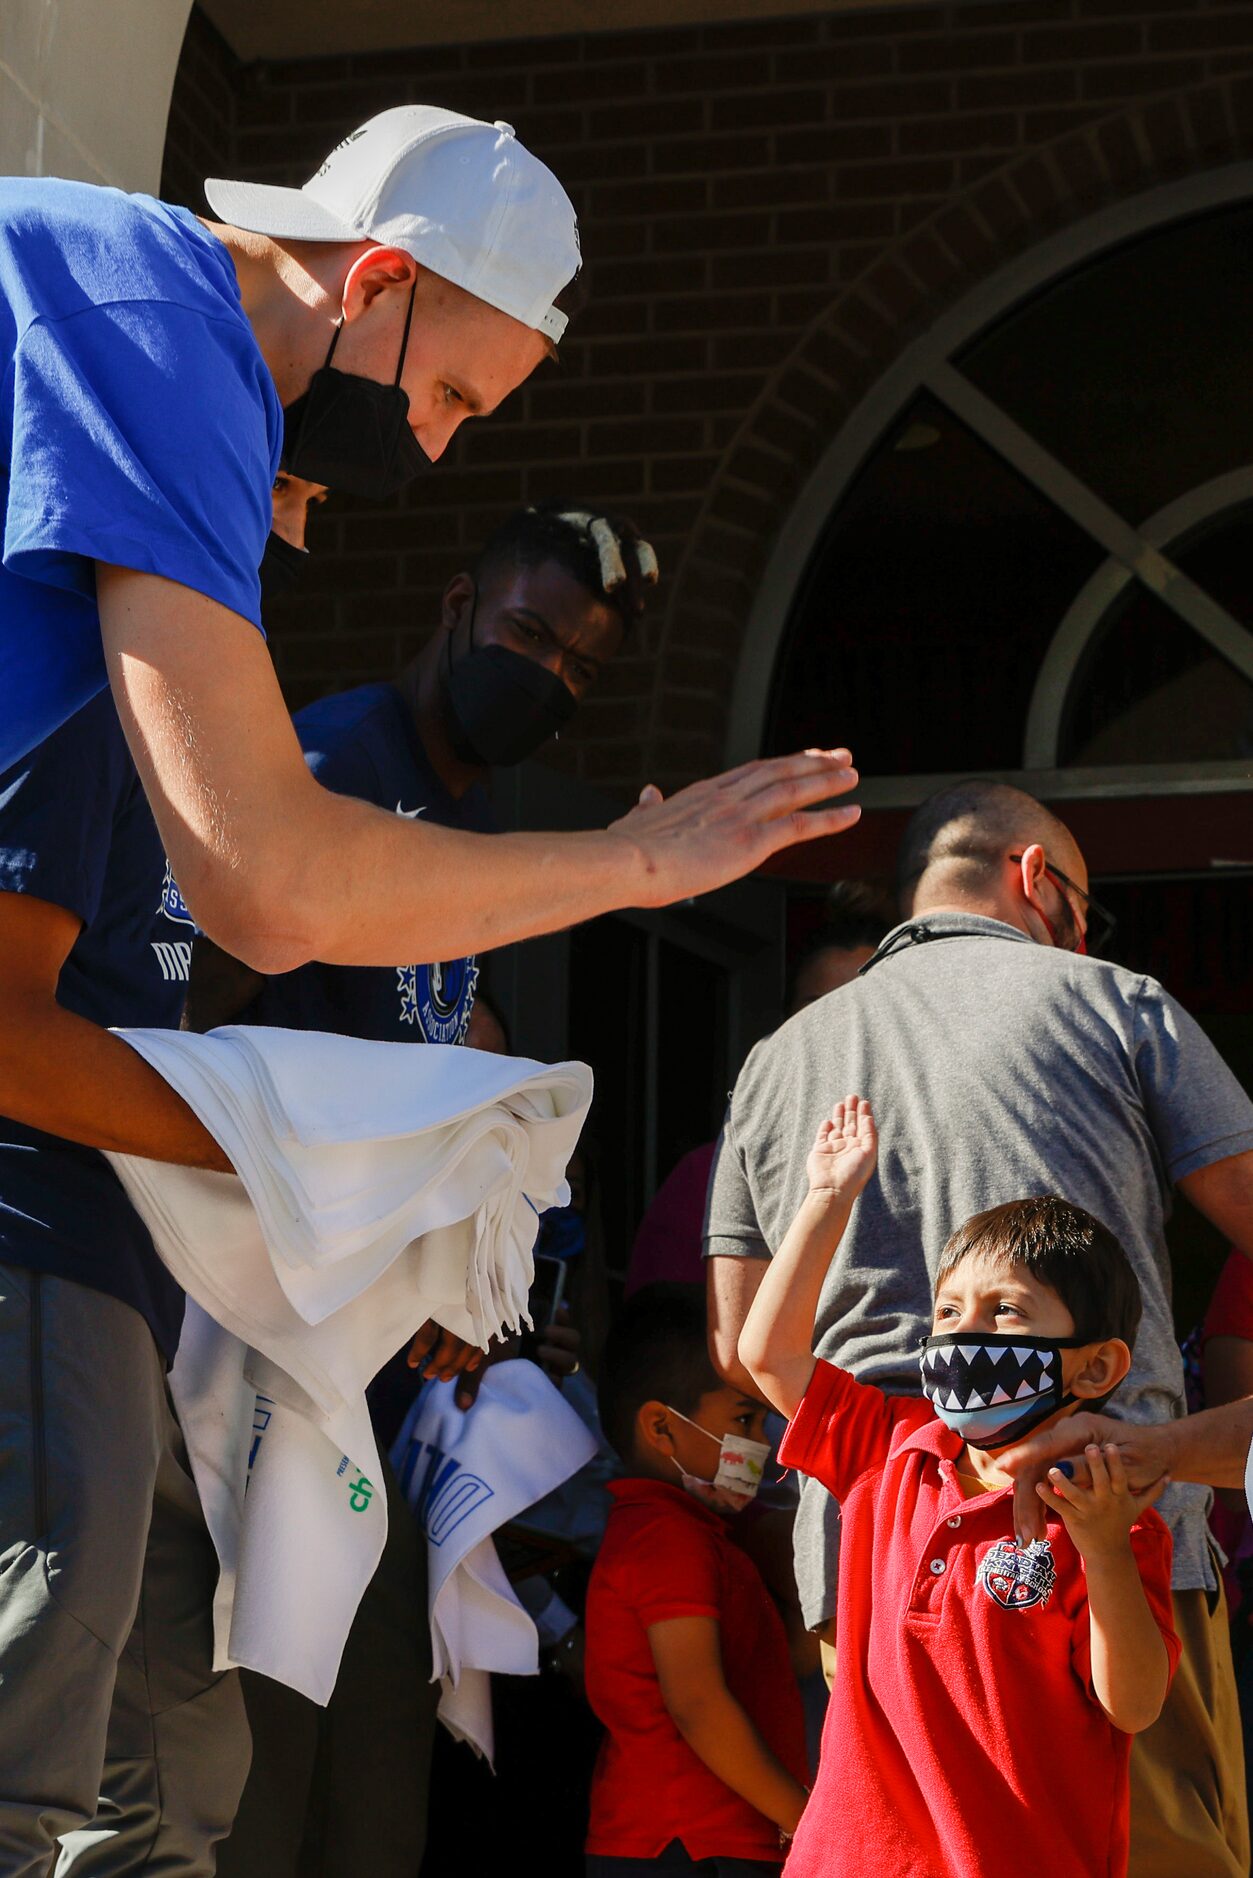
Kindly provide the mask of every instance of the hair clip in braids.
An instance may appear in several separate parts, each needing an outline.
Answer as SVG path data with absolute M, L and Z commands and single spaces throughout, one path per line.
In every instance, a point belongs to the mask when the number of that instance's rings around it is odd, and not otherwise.
M 618 589 L 626 587 L 633 611 L 643 610 L 643 596 L 637 591 L 640 584 L 655 584 L 658 578 L 658 564 L 654 550 L 639 534 L 633 524 L 624 519 L 615 524 L 608 516 L 584 510 L 565 510 L 554 512 L 557 520 L 590 541 L 597 554 L 601 588 L 606 595 L 615 595 Z M 636 578 L 633 583 L 623 552 L 623 546 L 628 547 L 634 561 Z

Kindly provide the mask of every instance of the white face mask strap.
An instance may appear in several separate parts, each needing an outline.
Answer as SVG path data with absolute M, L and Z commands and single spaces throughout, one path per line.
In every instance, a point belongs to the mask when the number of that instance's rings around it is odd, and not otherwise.
M 671 1405 L 666 1404 L 667 1412 L 675 1416 L 717 1443 L 720 1447 L 727 1436 L 717 1436 L 707 1429 L 696 1423 L 692 1419 L 681 1412 L 673 1409 Z

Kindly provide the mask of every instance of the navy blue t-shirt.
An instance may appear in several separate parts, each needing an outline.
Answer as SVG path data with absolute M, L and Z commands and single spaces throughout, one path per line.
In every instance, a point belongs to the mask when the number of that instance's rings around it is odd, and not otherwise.
M 95 597 L 95 562 L 156 574 L 206 595 L 260 627 L 259 569 L 271 521 L 271 490 L 281 442 L 282 416 L 276 390 L 245 315 L 230 253 L 189 211 L 107 188 L 55 179 L 2 178 L 0 193 L 0 767 L 10 766 L 36 747 L 107 683 Z
M 84 923 L 60 975 L 56 996 L 62 1007 L 103 1026 L 178 1027 L 185 997 L 194 927 L 165 863 L 161 840 L 127 747 L 112 699 L 106 689 L 22 761 L 0 775 L 0 891 L 30 895 L 76 914 Z M 141 1312 L 166 1358 L 173 1358 L 183 1317 L 183 1294 L 158 1257 L 148 1233 L 106 1160 L 97 1152 L 0 1117 L 0 1262 L 57 1275 L 116 1297 Z
M 297 713 L 294 722 L 311 771 L 325 787 L 405 816 L 471 832 L 493 833 L 495 825 L 485 793 L 476 786 L 458 800 L 450 795 L 427 762 L 410 710 L 394 685 L 376 684 L 328 697 Z M 396 968 L 348 967 L 311 963 L 270 979 L 238 1021 L 306 1030 L 317 1029 L 370 1040 L 457 1043 L 463 1040 L 473 1004 L 478 969 L 473 956 Z

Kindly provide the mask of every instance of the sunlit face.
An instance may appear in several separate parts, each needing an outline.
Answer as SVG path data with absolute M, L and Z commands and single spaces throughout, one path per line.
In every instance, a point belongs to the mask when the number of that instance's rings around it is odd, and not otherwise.
M 1074 1334 L 1074 1318 L 1057 1294 L 1026 1271 L 981 1251 L 969 1252 L 937 1287 L 933 1312 L 933 1333 L 1011 1333 L 1020 1331 L 1026 1336 L 1049 1338 L 1069 1337 Z
M 403 341 L 411 284 L 396 282 L 358 307 L 350 295 L 347 319 L 333 359 L 335 368 L 389 384 L 394 382 L 403 343 L 404 359 L 400 382 L 409 399 L 409 425 L 427 457 L 437 462 L 460 425 L 469 417 L 490 415 L 529 375 L 547 354 L 546 344 L 537 331 L 422 268 L 418 271 L 407 343 Z

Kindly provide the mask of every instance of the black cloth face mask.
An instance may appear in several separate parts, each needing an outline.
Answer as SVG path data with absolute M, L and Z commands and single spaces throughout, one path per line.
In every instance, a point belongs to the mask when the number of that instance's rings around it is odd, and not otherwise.
M 289 542 L 272 529 L 269 534 L 260 568 L 261 601 L 263 605 L 286 594 L 309 562 L 309 552 Z
M 535 661 L 496 643 L 475 647 L 473 637 L 477 598 L 476 590 L 471 613 L 468 650 L 454 662 L 449 634 L 447 663 L 442 690 L 445 716 L 454 750 L 461 762 L 486 767 L 512 766 L 524 761 L 571 720 L 578 703 L 562 681 Z
M 409 397 L 400 385 L 413 311 L 416 280 L 411 292 L 394 384 L 388 386 L 363 376 L 340 372 L 330 365 L 344 324 L 336 326 L 324 365 L 314 375 L 307 390 L 284 410 L 285 443 L 281 465 L 294 477 L 376 501 L 385 500 L 420 473 L 434 467 L 408 425 Z

